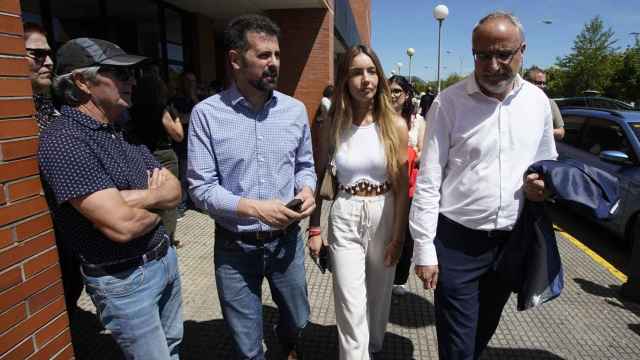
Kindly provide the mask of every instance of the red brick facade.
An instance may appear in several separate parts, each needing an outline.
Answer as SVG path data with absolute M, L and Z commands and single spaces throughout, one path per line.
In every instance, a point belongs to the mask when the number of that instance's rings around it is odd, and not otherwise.
M 349 0 L 349 1 L 359 34 L 362 42 L 367 45 L 371 46 L 371 0 Z
M 11 359 L 72 359 L 74 355 L 69 328 L 69 322 L 65 307 L 61 277 L 51 219 L 41 188 L 36 157 L 38 129 L 33 116 L 34 112 L 25 53 L 19 0 L 0 0 L 0 360 Z
M 310 120 L 313 121 L 321 99 L 324 88 L 328 85 L 333 83 L 333 54 L 334 30 L 333 14 L 325 9 L 288 9 L 268 11 L 268 16 L 280 26 L 282 33 L 280 38 L 281 60 L 280 78 L 278 85 L 279 90 L 298 99 L 306 105 Z

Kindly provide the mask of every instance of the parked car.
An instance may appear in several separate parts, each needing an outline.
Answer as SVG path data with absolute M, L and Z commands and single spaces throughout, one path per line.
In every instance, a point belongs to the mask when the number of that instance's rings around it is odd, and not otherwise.
M 565 137 L 556 143 L 560 159 L 571 159 L 579 161 L 607 172 L 618 178 L 620 185 L 620 201 L 617 212 L 610 221 L 597 221 L 626 242 L 630 249 L 635 238 L 640 236 L 640 213 L 640 112 L 593 109 L 566 108 L 561 110 L 565 125 Z
M 559 108 L 570 107 L 576 107 L 599 108 L 617 110 L 632 111 L 637 110 L 632 105 L 619 100 L 600 96 L 577 96 L 579 97 L 556 98 L 554 99 Z

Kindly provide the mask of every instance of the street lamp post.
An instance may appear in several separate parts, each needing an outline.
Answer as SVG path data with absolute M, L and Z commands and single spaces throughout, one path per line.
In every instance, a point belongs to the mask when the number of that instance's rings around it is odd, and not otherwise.
M 437 73 L 438 93 L 440 92 L 441 88 L 440 70 L 441 50 L 441 40 L 442 24 L 445 19 L 448 15 L 449 11 L 446 5 L 440 4 L 435 7 L 433 11 L 434 18 L 438 21 L 439 25 L 438 38 L 438 46 L 437 69 Z
M 406 51 L 406 52 L 409 57 L 409 69 L 408 71 L 409 83 L 412 84 L 412 72 L 411 74 L 412 66 L 412 57 L 415 53 L 415 50 L 412 48 L 408 48 Z

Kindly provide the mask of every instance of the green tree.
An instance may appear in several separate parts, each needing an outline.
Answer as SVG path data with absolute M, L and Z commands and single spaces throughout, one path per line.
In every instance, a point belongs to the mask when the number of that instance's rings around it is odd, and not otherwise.
M 562 58 L 557 59 L 556 65 L 563 74 L 556 79 L 552 89 L 552 93 L 559 93 L 564 96 L 573 96 L 581 94 L 584 90 L 594 90 L 602 92 L 609 88 L 613 77 L 621 63 L 616 53 L 617 49 L 615 45 L 616 41 L 614 31 L 610 28 L 606 29 L 601 17 L 597 16 L 586 24 L 581 32 L 575 39 L 572 53 Z
M 635 45 L 625 50 L 619 57 L 619 64 L 613 76 L 611 84 L 604 92 L 607 96 L 616 98 L 630 102 L 640 103 L 640 40 L 636 39 Z
M 441 90 L 443 90 L 452 85 L 464 79 L 464 77 L 456 73 L 451 73 L 446 79 L 442 81 L 441 86 Z M 436 85 L 436 90 L 437 88 L 437 83 Z
M 552 66 L 544 70 L 546 75 L 547 87 L 547 95 L 552 98 L 561 97 L 567 96 L 564 90 L 564 85 L 566 81 L 566 72 L 556 66 Z

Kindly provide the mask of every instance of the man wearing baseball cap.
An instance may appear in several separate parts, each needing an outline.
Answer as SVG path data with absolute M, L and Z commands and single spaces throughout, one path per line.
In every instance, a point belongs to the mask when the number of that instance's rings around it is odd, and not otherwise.
M 144 61 L 144 57 L 127 54 L 115 44 L 99 39 L 79 38 L 68 41 L 58 50 L 53 87 L 64 103 L 60 118 L 50 124 L 41 134 L 38 154 L 45 193 L 51 209 L 57 236 L 70 247 L 81 263 L 81 272 L 87 291 L 95 305 L 103 325 L 110 331 L 127 359 L 178 359 L 181 340 L 183 335 L 181 285 L 175 249 L 170 245 L 169 237 L 155 210 L 175 207 L 180 199 L 180 185 L 176 178 L 158 163 L 143 145 L 136 146 L 126 142 L 121 131 L 113 124 L 131 104 L 131 91 L 135 81 L 132 75 L 132 67 Z

